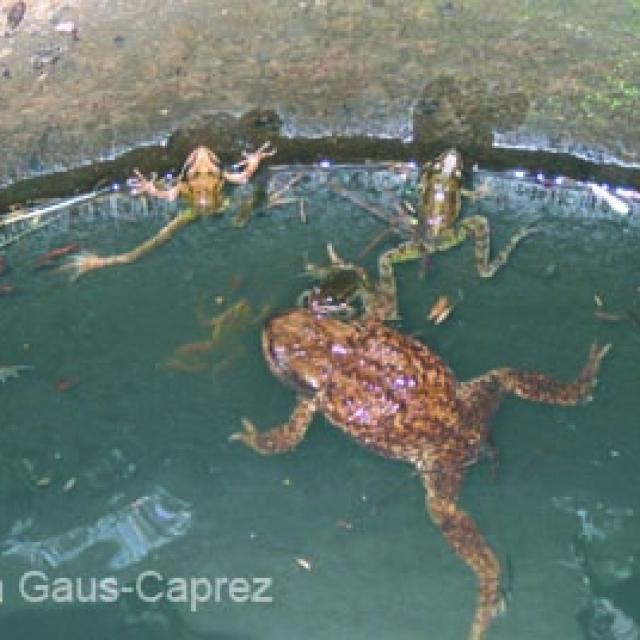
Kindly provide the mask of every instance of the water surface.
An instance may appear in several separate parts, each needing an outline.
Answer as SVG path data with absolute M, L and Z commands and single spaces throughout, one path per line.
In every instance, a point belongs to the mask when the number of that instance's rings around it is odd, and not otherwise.
M 34 368 L 0 386 L 2 477 L 0 500 L 1 575 L 5 582 L 0 628 L 12 637 L 177 638 L 446 638 L 464 638 L 473 609 L 474 585 L 470 571 L 452 554 L 425 513 L 423 492 L 411 469 L 365 452 L 318 417 L 297 452 L 265 459 L 226 439 L 247 415 L 263 429 L 286 421 L 296 397 L 270 375 L 260 353 L 260 322 L 249 323 L 212 354 L 214 368 L 193 375 L 161 366 L 178 345 L 208 338 L 197 311 L 212 315 L 245 298 L 256 312 L 267 304 L 273 311 L 290 307 L 307 283 L 301 276 L 306 258 L 323 263 L 328 240 L 350 260 L 383 228 L 379 221 L 325 189 L 326 172 L 299 186 L 296 194 L 305 197 L 306 225 L 301 222 L 296 204 L 259 211 L 244 229 L 233 228 L 230 214 L 193 225 L 171 243 L 132 266 L 92 273 L 73 284 L 55 270 L 33 270 L 34 259 L 45 250 L 72 241 L 102 253 L 128 249 L 155 231 L 171 212 L 157 207 L 147 217 L 121 200 L 90 220 L 86 210 L 20 242 L 5 253 L 14 270 L 2 278 L 21 288 L 19 295 L 0 298 L 1 364 L 30 364 Z M 569 207 L 530 183 L 496 180 L 490 197 L 465 204 L 464 214 L 482 213 L 490 217 L 494 247 L 500 247 L 517 227 L 539 217 L 540 233 L 527 239 L 492 281 L 477 278 L 470 244 L 433 258 L 427 279 L 420 280 L 416 263 L 398 267 L 403 330 L 431 344 L 463 380 L 500 365 L 539 369 L 567 379 L 579 372 L 592 341 L 613 342 L 592 403 L 578 408 L 545 407 L 507 398 L 492 427 L 502 463 L 495 479 L 486 462 L 469 470 L 462 500 L 504 563 L 509 558 L 512 596 L 506 616 L 493 625 L 489 638 L 583 638 L 575 616 L 586 595 L 570 544 L 587 519 L 605 535 L 593 541 L 593 553 L 606 581 L 629 570 L 629 556 L 638 551 L 637 430 L 637 359 L 640 354 L 640 331 L 627 312 L 640 313 L 638 227 L 635 219 L 616 216 L 583 194 Z M 266 576 L 273 579 L 273 604 L 208 603 L 192 613 L 188 606 L 146 605 L 130 597 L 111 605 L 27 605 L 15 593 L 18 576 L 36 567 L 53 576 L 116 576 L 125 584 L 148 568 L 166 576 Z M 436 328 L 426 322 L 426 311 L 441 294 L 463 298 L 448 321 Z M 352 183 L 370 197 L 379 198 L 378 183 L 361 177 Z M 595 316 L 595 295 L 621 321 L 605 322 Z M 389 238 L 362 260 L 373 270 L 377 252 L 395 242 Z M 57 544 L 58 556 L 41 554 Z M 74 383 L 59 391 L 61 379 Z M 308 561 L 309 572 L 295 560 Z

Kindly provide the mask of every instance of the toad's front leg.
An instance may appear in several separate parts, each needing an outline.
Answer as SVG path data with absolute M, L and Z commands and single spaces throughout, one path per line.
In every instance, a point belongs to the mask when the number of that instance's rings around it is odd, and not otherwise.
M 500 565 L 494 553 L 485 540 L 472 518 L 456 504 L 462 476 L 462 470 L 458 463 L 444 459 L 435 451 L 430 451 L 425 457 L 421 473 L 427 494 L 427 508 L 434 522 L 438 525 L 447 541 L 455 552 L 474 572 L 478 581 L 478 589 L 476 607 L 472 625 L 468 636 L 469 640 L 482 640 L 493 618 L 504 610 L 504 602 L 500 592 Z
M 273 428 L 268 431 L 260 433 L 250 420 L 243 418 L 243 431 L 234 433 L 229 437 L 230 441 L 241 441 L 258 453 L 265 455 L 281 453 L 295 449 L 304 437 L 317 407 L 314 399 L 306 399 L 298 402 L 288 422 L 278 427 Z

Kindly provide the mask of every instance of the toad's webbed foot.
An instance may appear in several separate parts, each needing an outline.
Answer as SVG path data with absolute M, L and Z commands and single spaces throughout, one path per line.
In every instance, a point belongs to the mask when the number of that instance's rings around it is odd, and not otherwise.
M 242 419 L 243 431 L 234 433 L 229 436 L 229 441 L 240 441 L 258 453 L 265 455 L 281 453 L 294 449 L 303 440 L 316 408 L 314 400 L 303 400 L 298 403 L 291 416 L 289 422 L 265 432 L 259 432 L 251 421 L 245 418 Z

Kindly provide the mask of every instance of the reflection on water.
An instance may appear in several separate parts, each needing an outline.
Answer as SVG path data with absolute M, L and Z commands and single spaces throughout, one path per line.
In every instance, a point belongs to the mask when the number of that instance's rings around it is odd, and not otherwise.
M 3 556 L 17 557 L 30 566 L 55 569 L 66 563 L 74 560 L 93 547 L 103 544 L 110 546 L 106 567 L 113 570 L 124 569 L 144 559 L 149 553 L 166 545 L 174 539 L 187 533 L 191 519 L 189 504 L 173 496 L 161 487 L 157 487 L 150 495 L 146 495 L 119 509 L 100 518 L 96 523 L 83 527 L 76 527 L 64 533 L 39 541 L 30 540 L 25 537 L 30 526 L 21 527 L 20 531 L 3 541 Z
M 117 572 L 127 581 L 145 566 L 169 575 L 265 575 L 274 578 L 274 603 L 266 607 L 213 604 L 194 613 L 171 606 L 183 634 L 265 638 L 374 638 L 463 638 L 472 609 L 473 585 L 468 570 L 453 556 L 425 514 L 422 489 L 406 468 L 363 451 L 317 418 L 305 443 L 293 454 L 264 459 L 226 442 L 244 415 L 265 426 L 283 422 L 292 407 L 293 395 L 270 376 L 260 353 L 260 323 L 248 323 L 239 339 L 243 355 L 220 373 L 204 367 L 193 374 L 162 367 L 177 346 L 201 337 L 196 310 L 202 303 L 215 316 L 236 300 L 247 300 L 252 309 L 289 307 L 308 284 L 301 276 L 306 262 L 325 263 L 328 242 L 351 261 L 384 229 L 380 221 L 326 188 L 333 177 L 377 204 L 390 205 L 395 197 L 415 199 L 414 175 L 362 167 L 347 171 L 317 170 L 298 182 L 292 195 L 305 198 L 306 224 L 301 221 L 297 202 L 257 212 L 243 230 L 232 227 L 233 215 L 199 222 L 137 264 L 93 274 L 72 285 L 56 270 L 33 270 L 38 255 L 70 242 L 104 253 L 130 247 L 161 227 L 174 210 L 160 203 L 148 209 L 122 195 L 80 206 L 4 251 L 12 270 L 4 275 L 23 293 L 0 298 L 0 364 L 29 363 L 33 370 L 0 386 L 2 462 L 27 460 L 42 483 L 16 483 L 2 470 L 0 537 L 5 542 L 0 571 L 7 578 L 35 566 L 57 567 L 86 575 Z M 464 204 L 463 215 L 482 214 L 490 218 L 493 246 L 501 247 L 514 229 L 538 217 L 541 231 L 516 250 L 507 266 L 490 282 L 477 278 L 470 244 L 433 257 L 425 280 L 414 263 L 397 267 L 403 330 L 426 340 L 464 380 L 497 365 L 542 369 L 560 377 L 574 376 L 591 341 L 614 343 L 592 403 L 574 410 L 507 401 L 492 425 L 502 460 L 497 480 L 483 463 L 470 470 L 462 499 L 501 558 L 512 558 L 514 596 L 504 617 L 492 627 L 489 638 L 584 638 L 577 616 L 590 592 L 583 586 L 584 566 L 577 561 L 572 545 L 588 524 L 604 534 L 606 543 L 589 542 L 586 554 L 605 587 L 612 587 L 607 567 L 636 553 L 640 524 L 637 501 L 637 365 L 640 337 L 634 319 L 640 310 L 637 202 L 627 218 L 611 212 L 590 190 L 507 176 L 476 174 L 477 181 L 490 180 L 490 195 Z M 426 320 L 427 311 L 444 294 L 459 301 L 449 320 L 436 327 Z M 140 637 L 140 626 L 114 607 L 107 615 L 120 619 L 122 637 Z M 377 253 L 398 242 L 387 236 L 361 260 L 373 271 Z M 24 603 L 7 597 L 0 618 L 24 611 Z M 83 637 L 79 625 L 65 630 L 66 638 Z M 180 637 L 172 626 L 155 637 Z M 48 616 L 43 614 L 37 633 L 45 633 Z M 277 177 L 282 185 L 301 168 Z M 77 381 L 72 387 L 57 384 L 62 378 Z M 311 572 L 295 562 L 308 559 Z

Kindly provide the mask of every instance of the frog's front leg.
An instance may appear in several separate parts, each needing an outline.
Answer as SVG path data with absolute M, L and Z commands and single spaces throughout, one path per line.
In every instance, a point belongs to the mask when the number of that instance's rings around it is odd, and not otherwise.
M 180 185 L 175 185 L 168 189 L 158 189 L 155 184 L 155 178 L 156 174 L 152 174 L 152 177 L 149 181 L 138 169 L 134 169 L 135 179 L 137 183 L 132 191 L 132 195 L 135 196 L 145 194 L 149 195 L 170 201 L 176 200 L 180 192 Z
M 240 185 L 246 184 L 249 179 L 257 170 L 260 164 L 263 159 L 271 157 L 277 153 L 277 150 L 271 146 L 271 142 L 267 141 L 256 151 L 251 153 L 243 152 L 243 158 L 236 166 L 243 169 L 239 172 L 230 172 L 226 171 L 222 174 L 226 180 L 233 184 Z
M 128 252 L 107 256 L 102 256 L 89 252 L 83 252 L 75 256 L 68 262 L 60 267 L 60 270 L 71 272 L 71 280 L 74 281 L 87 272 L 107 267 L 128 264 L 132 263 L 161 245 L 169 241 L 180 229 L 196 220 L 200 216 L 189 209 L 187 209 L 174 218 L 152 237 Z
M 242 419 L 243 431 L 234 433 L 229 437 L 230 441 L 241 441 L 258 453 L 265 455 L 281 453 L 295 449 L 304 437 L 317 408 L 315 399 L 306 399 L 298 402 L 288 422 L 282 425 L 261 433 L 256 428 L 254 424 L 246 418 Z
M 387 320 L 399 320 L 398 306 L 397 285 L 393 269 L 394 264 L 415 260 L 419 258 L 422 254 L 423 250 L 417 242 L 412 240 L 402 243 L 394 248 L 387 251 L 380 255 L 378 262 L 379 278 L 379 287 L 380 295 L 386 302 L 388 309 Z
M 462 468 L 456 461 L 448 460 L 445 452 L 435 450 L 425 453 L 423 464 L 420 470 L 426 493 L 427 508 L 432 518 L 453 550 L 474 572 L 478 581 L 477 601 L 472 625 L 468 636 L 469 640 L 482 640 L 493 618 L 504 610 L 504 602 L 500 592 L 500 565 L 494 553 L 485 540 L 472 518 L 458 506 L 457 501 L 462 478 Z
M 490 250 L 490 229 L 488 220 L 483 216 L 476 215 L 465 219 L 460 224 L 461 229 L 470 232 L 474 238 L 475 257 L 477 270 L 480 276 L 486 278 L 492 277 L 508 260 L 511 253 L 522 239 L 529 235 L 538 231 L 535 227 L 531 226 L 522 227 L 510 238 L 507 244 L 496 256 L 493 260 L 489 260 Z

